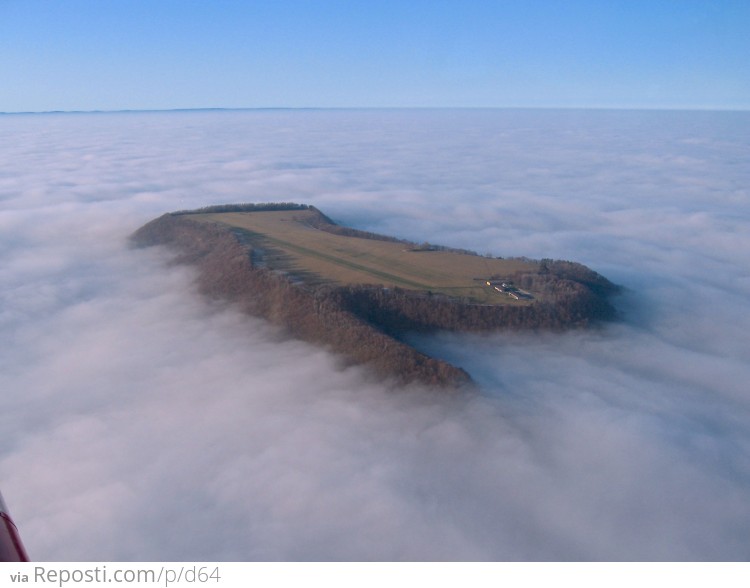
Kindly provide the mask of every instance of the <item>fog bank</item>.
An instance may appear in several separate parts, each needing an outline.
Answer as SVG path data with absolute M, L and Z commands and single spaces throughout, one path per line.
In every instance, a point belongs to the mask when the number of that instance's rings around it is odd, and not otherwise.
M 599 111 L 447 110 L 443 111 L 262 111 L 0 116 L 0 248 L 0 485 L 32 558 L 39 560 L 746 560 L 750 541 L 750 315 L 746 311 L 750 294 L 750 117 L 747 113 Z M 359 368 L 345 368 L 325 350 L 287 339 L 266 323 L 197 296 L 190 268 L 169 265 L 166 251 L 128 249 L 127 235 L 162 212 L 219 203 L 277 201 L 313 203 L 334 219 L 361 229 L 507 256 L 552 257 L 583 262 L 627 289 L 617 303 L 623 321 L 581 333 L 414 337 L 416 345 L 467 369 L 482 388 L 475 397 L 449 400 L 423 389 L 394 390 L 386 383 L 373 383 Z

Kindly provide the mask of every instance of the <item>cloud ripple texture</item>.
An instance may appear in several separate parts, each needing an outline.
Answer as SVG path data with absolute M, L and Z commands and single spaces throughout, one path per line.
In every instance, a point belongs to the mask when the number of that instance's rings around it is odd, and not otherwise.
M 261 111 L 0 115 L 0 419 L 0 481 L 32 559 L 50 560 L 745 560 L 750 532 L 750 113 L 720 112 L 471 110 L 371 111 Z M 317 347 L 285 338 L 269 324 L 198 296 L 191 268 L 171 265 L 166 250 L 129 250 L 126 237 L 140 225 L 165 212 L 214 204 L 279 200 L 313 204 L 336 220 L 357 228 L 504 256 L 552 257 L 580 261 L 627 289 L 616 302 L 623 320 L 596 329 L 558 334 L 416 335 L 411 343 L 467 369 L 481 386 L 475 396 L 453 400 L 418 388 L 394 391 Z

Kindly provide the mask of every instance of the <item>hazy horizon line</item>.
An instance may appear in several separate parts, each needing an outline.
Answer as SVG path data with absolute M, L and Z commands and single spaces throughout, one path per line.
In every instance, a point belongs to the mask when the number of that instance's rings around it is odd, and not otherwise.
M 0 111 L 0 115 L 42 115 L 65 114 L 115 114 L 138 113 L 203 112 L 278 111 L 358 111 L 377 110 L 381 111 L 414 110 L 541 110 L 590 111 L 636 111 L 669 112 L 750 112 L 750 108 L 677 107 L 638 107 L 592 106 L 297 106 L 293 107 L 281 106 L 265 106 L 261 107 L 197 107 L 175 108 L 147 108 L 101 109 L 18 111 Z

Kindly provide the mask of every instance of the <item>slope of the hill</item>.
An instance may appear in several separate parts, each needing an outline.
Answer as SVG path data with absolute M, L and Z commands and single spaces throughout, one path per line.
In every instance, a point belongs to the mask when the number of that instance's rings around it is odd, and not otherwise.
M 585 326 L 596 320 L 611 319 L 614 311 L 607 298 L 618 289 L 608 280 L 579 264 L 548 260 L 539 261 L 492 258 L 428 244 L 418 244 L 339 226 L 313 207 L 285 203 L 257 205 L 230 205 L 166 214 L 143 226 L 131 237 L 138 246 L 167 245 L 178 253 L 178 261 L 196 265 L 202 292 L 237 304 L 247 312 L 282 326 L 293 336 L 324 345 L 352 363 L 366 364 L 381 376 L 453 388 L 471 382 L 465 370 L 425 355 L 398 339 L 406 331 L 444 329 L 463 331 L 480 331 L 503 328 L 522 329 L 557 329 Z

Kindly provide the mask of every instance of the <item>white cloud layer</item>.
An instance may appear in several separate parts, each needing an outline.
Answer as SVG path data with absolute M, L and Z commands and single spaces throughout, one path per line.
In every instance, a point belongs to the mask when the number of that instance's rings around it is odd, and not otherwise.
M 33 559 L 48 560 L 746 559 L 750 535 L 750 225 L 750 115 L 745 113 L 518 111 L 221 112 L 0 116 L 0 287 L 0 484 Z M 334 218 L 359 228 L 504 255 L 566 258 L 584 262 L 630 290 L 619 302 L 625 321 L 586 333 L 419 337 L 417 344 L 466 368 L 483 386 L 478 397 L 453 401 L 418 389 L 403 394 L 366 380 L 358 369 L 342 370 L 327 351 L 281 337 L 271 326 L 197 297 L 189 268 L 166 267 L 164 251 L 127 249 L 126 235 L 161 212 L 216 203 L 278 200 L 313 203 Z

